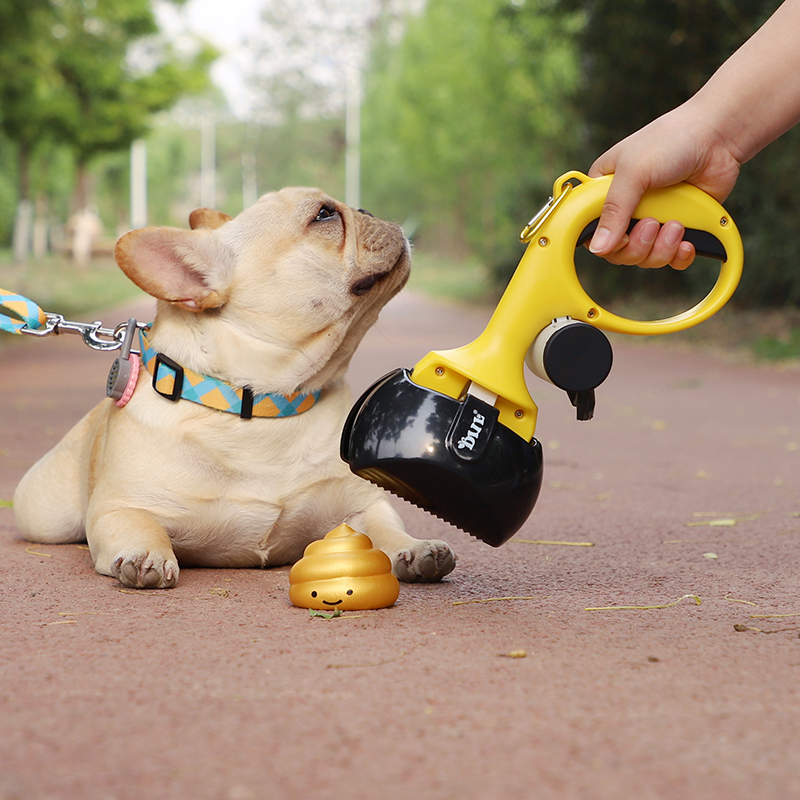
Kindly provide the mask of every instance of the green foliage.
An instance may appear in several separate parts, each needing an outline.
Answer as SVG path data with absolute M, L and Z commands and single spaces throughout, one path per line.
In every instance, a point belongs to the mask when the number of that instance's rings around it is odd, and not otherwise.
M 8 241 L 13 223 L 16 200 L 16 194 L 14 190 L 17 180 L 16 171 L 14 167 L 16 151 L 12 143 L 0 132 L 0 241 Z
M 774 361 L 796 359 L 800 358 L 800 328 L 794 328 L 785 339 L 779 339 L 769 336 L 762 337 L 755 342 L 753 346 L 754 353 L 759 357 L 765 360 Z
M 112 4 L 95 0 L 28 0 L 24 2 L 0 1 L 0 31 L 15 31 L 14 37 L 0 32 L 0 127 L 17 146 L 19 190 L 20 198 L 32 197 L 31 170 L 38 153 L 66 144 L 73 152 L 80 173 L 89 160 L 101 153 L 123 150 L 149 130 L 153 112 L 170 107 L 182 93 L 200 91 L 207 86 L 207 69 L 217 54 L 210 46 L 199 43 L 194 53 L 179 53 L 159 35 L 150 0 L 116 0 Z
M 498 285 L 504 284 L 518 262 L 517 230 L 547 196 L 550 181 L 568 168 L 586 169 L 603 150 L 690 97 L 774 10 L 775 0 L 445 0 L 429 0 L 422 14 L 407 20 L 403 35 L 396 43 L 384 33 L 375 44 L 363 116 L 363 203 L 372 209 L 417 226 L 420 248 L 475 255 L 488 264 Z M 743 233 L 747 265 L 738 296 L 752 305 L 800 305 L 800 274 L 795 221 L 800 200 L 795 179 L 800 163 L 800 129 L 787 134 L 746 165 L 727 206 Z M 699 263 L 680 277 L 668 270 L 644 273 L 590 262 L 582 268 L 589 287 L 602 303 L 622 294 L 642 292 L 698 297 L 713 283 L 717 264 Z
M 467 258 L 449 258 L 445 255 L 422 251 L 418 251 L 414 253 L 413 266 L 407 287 L 412 291 L 418 291 L 429 296 L 473 303 L 484 302 L 491 294 L 490 278 L 484 263 L 474 256 Z
M 69 143 L 74 149 L 78 163 L 83 165 L 96 154 L 123 150 L 149 130 L 151 113 L 170 107 L 185 92 L 197 92 L 207 87 L 207 70 L 217 53 L 209 45 L 203 45 L 190 58 L 179 56 L 172 46 L 156 37 L 157 29 L 149 0 L 132 0 L 88 6 L 69 0 L 61 0 L 57 7 L 59 14 L 57 52 L 53 62 L 56 96 L 50 108 L 49 124 L 60 140 Z
M 66 318 L 87 321 L 93 319 L 89 315 L 98 310 L 147 296 L 126 277 L 110 257 L 93 259 L 83 270 L 75 270 L 71 261 L 65 256 L 52 255 L 40 260 L 31 260 L 23 267 L 13 264 L 10 253 L 0 250 L 0 286 L 12 289 L 30 298 L 46 311 L 63 314 Z M 0 340 L 0 346 L 16 338 L 12 336 Z M 104 321 L 113 327 L 119 320 Z
M 743 167 L 736 187 L 726 204 L 742 233 L 745 249 L 745 269 L 737 295 L 750 306 L 800 306 L 800 272 L 797 268 L 800 258 L 800 243 L 797 236 L 797 220 L 800 207 L 800 196 L 796 179 L 800 166 L 800 129 L 795 128 L 775 142 Z
M 584 149 L 588 162 L 578 166 L 585 169 L 598 154 L 634 131 L 689 98 L 775 9 L 775 0 L 677 0 L 653 2 L 646 0 L 555 0 L 549 13 L 573 17 L 578 10 L 585 14 L 585 23 L 575 38 L 581 54 L 581 78 L 571 99 L 572 112 L 584 122 Z M 751 305 L 800 305 L 800 275 L 796 268 L 800 255 L 796 231 L 797 210 L 800 200 L 795 178 L 800 166 L 800 131 L 793 130 L 743 167 L 737 186 L 726 205 L 741 230 L 745 245 L 746 267 L 737 297 Z M 675 291 L 696 294 L 709 282 L 710 267 L 695 266 L 679 279 L 666 270 L 644 276 L 639 270 L 600 270 L 588 278 L 600 300 L 642 288 L 659 293 Z M 521 17 L 540 13 L 529 3 L 517 12 Z
M 278 127 L 251 128 L 247 133 L 251 152 L 255 153 L 259 192 L 273 191 L 288 185 L 303 185 L 320 186 L 336 197 L 344 197 L 344 161 L 345 141 L 343 120 L 337 119 L 321 119 L 309 120 L 295 117 Z
M 584 24 L 575 38 L 581 55 L 581 79 L 572 98 L 573 107 L 584 123 L 591 155 L 606 149 L 628 134 L 681 103 L 697 91 L 720 65 L 762 23 L 776 6 L 773 0 L 575 0 L 554 0 L 548 11 L 557 16 L 584 12 Z M 521 15 L 541 13 L 528 3 L 519 11 Z
M 366 206 L 401 220 L 413 217 L 419 225 L 421 245 L 453 250 L 455 242 L 462 242 L 487 261 L 517 260 L 517 233 L 546 195 L 548 183 L 567 165 L 564 155 L 572 133 L 560 109 L 566 91 L 576 79 L 576 66 L 568 34 L 572 21 L 538 16 L 524 20 L 529 37 L 522 37 L 509 13 L 512 8 L 506 0 L 429 0 L 421 16 L 408 18 L 402 40 L 393 44 L 385 34 L 375 45 L 363 114 L 363 201 Z
M 715 70 L 773 11 L 777 0 L 427 0 L 419 14 L 401 17 L 402 0 L 380 0 L 351 7 L 330 0 L 307 7 L 295 18 L 280 0 L 265 3 L 271 27 L 253 47 L 268 125 L 224 120 L 216 124 L 218 207 L 234 215 L 243 207 L 243 173 L 254 171 L 259 194 L 289 184 L 319 185 L 340 198 L 344 193 L 345 124 L 342 109 L 342 52 L 353 58 L 367 37 L 372 41 L 362 114 L 362 205 L 377 214 L 404 222 L 418 244 L 428 281 L 450 293 L 472 292 L 486 275 L 493 288 L 504 285 L 522 254 L 516 235 L 549 194 L 553 179 L 568 169 L 586 169 L 603 150 L 693 94 Z M 181 94 L 207 90 L 207 68 L 215 53 L 202 44 L 188 54 L 176 52 L 157 32 L 150 0 L 0 0 L 0 241 L 8 241 L 18 197 L 50 198 L 50 214 L 67 218 L 66 192 L 91 161 L 96 200 L 108 232 L 128 221 L 130 141 L 148 135 L 150 217 L 159 224 L 185 225 L 188 212 L 199 203 L 200 137 L 197 123 L 162 114 L 153 130 L 154 111 L 170 108 Z M 746 166 L 727 205 L 745 239 L 746 268 L 738 296 L 752 304 L 800 306 L 800 276 L 794 223 L 800 199 L 796 184 L 800 146 L 800 128 L 785 135 Z M 683 274 L 612 267 L 579 251 L 581 277 L 598 301 L 608 305 L 625 295 L 700 297 L 714 281 L 717 265 L 701 262 Z

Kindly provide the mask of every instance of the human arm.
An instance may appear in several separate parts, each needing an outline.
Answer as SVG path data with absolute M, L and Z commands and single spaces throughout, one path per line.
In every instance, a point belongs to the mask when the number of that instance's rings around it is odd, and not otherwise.
M 615 263 L 655 267 L 670 263 L 677 269 L 687 268 L 694 258 L 694 246 L 682 241 L 683 227 L 674 221 L 661 226 L 651 219 L 641 220 L 627 237 L 625 231 L 644 191 L 685 181 L 700 187 L 721 202 L 727 198 L 738 177 L 740 166 L 800 120 L 800 0 L 786 0 L 757 32 L 723 64 L 693 98 L 615 145 L 595 161 L 588 173 L 593 177 L 615 173 L 589 250 Z

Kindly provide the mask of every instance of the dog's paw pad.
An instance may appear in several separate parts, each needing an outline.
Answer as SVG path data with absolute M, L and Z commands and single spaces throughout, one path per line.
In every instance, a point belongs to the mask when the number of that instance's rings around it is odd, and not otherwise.
M 399 580 L 406 582 L 435 582 L 440 580 L 455 568 L 456 556 L 448 544 L 439 540 L 420 541 L 411 548 L 399 551 L 394 558 L 394 571 Z
M 150 589 L 161 588 L 171 588 L 177 584 L 179 573 L 179 567 L 174 558 L 167 558 L 160 554 L 141 550 L 122 552 L 113 561 L 113 573 L 123 585 L 132 588 Z

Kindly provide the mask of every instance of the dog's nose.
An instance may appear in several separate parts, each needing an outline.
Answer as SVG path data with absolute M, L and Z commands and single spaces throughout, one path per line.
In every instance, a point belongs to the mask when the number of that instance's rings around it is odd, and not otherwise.
M 368 211 L 364 209 L 359 208 L 357 211 L 370 217 L 374 217 L 374 215 Z

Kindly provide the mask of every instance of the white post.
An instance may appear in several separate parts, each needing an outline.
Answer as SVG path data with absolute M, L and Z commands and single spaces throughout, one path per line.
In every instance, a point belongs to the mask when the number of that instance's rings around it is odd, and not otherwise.
M 18 202 L 13 235 L 13 255 L 15 264 L 22 264 L 26 263 L 30 249 L 33 215 L 33 204 L 28 200 L 22 200 Z
M 246 209 L 255 204 L 258 198 L 257 188 L 256 167 L 256 158 L 254 153 L 242 153 L 242 178 L 243 208 Z
M 345 202 L 350 206 L 356 208 L 360 205 L 360 129 L 361 77 L 359 69 L 351 64 L 346 67 L 346 112 L 345 123 L 346 127 L 345 184 Z
M 201 206 L 212 209 L 216 208 L 216 195 L 215 122 L 213 111 L 203 114 L 201 125 L 201 195 L 200 200 Z
M 147 161 L 146 144 L 144 140 L 138 139 L 133 142 L 131 148 L 131 174 L 130 223 L 132 229 L 138 229 L 146 226 L 148 221 L 147 196 Z

